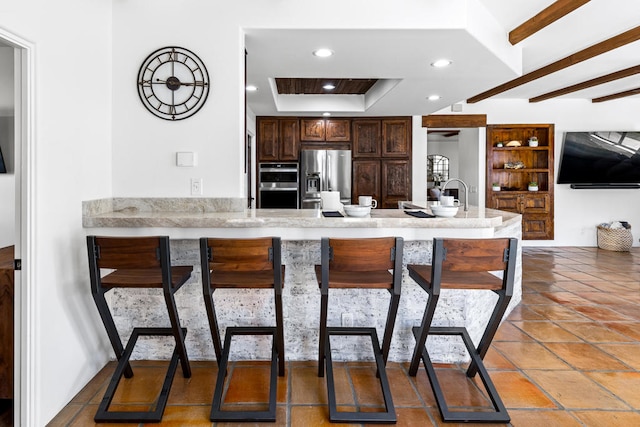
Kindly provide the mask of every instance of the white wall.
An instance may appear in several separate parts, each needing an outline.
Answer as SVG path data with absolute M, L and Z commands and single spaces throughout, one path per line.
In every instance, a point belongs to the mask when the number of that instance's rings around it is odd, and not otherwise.
M 111 2 L 89 2 L 82 0 L 24 0 L 0 3 L 0 29 L 33 45 L 34 116 L 33 151 L 23 154 L 35 164 L 35 180 L 28 183 L 33 190 L 29 195 L 34 217 L 32 223 L 33 238 L 30 242 L 34 257 L 23 261 L 34 274 L 29 285 L 34 299 L 35 332 L 35 363 L 33 399 L 24 403 L 32 417 L 29 425 L 41 426 L 46 424 L 83 386 L 107 360 L 109 354 L 100 333 L 104 334 L 89 292 L 86 247 L 81 215 L 81 201 L 111 196 Z
M 463 114 L 487 114 L 487 124 L 536 123 L 555 123 L 555 170 L 557 175 L 564 131 L 615 130 L 640 130 L 640 122 L 638 115 L 640 108 L 640 98 L 634 97 L 595 104 L 584 100 L 563 99 L 549 100 L 538 103 L 529 103 L 525 100 L 489 100 L 474 104 L 465 104 Z M 596 246 L 596 224 L 616 220 L 626 220 L 631 224 L 634 235 L 634 246 L 639 246 L 640 228 L 640 190 L 575 190 L 566 185 L 555 184 L 555 239 L 551 241 L 525 241 L 524 244 L 531 246 Z M 439 114 L 448 114 L 447 110 L 441 110 Z

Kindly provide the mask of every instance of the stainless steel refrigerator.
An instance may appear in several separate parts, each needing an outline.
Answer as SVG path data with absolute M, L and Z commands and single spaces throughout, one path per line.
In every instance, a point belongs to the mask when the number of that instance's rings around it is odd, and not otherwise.
M 351 204 L 351 150 L 301 150 L 300 173 L 301 171 L 301 202 L 300 206 L 304 209 L 315 208 L 320 208 L 320 191 L 339 191 L 342 204 Z

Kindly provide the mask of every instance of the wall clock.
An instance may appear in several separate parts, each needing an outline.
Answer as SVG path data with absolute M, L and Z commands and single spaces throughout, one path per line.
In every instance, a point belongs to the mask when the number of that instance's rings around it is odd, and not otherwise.
M 151 113 L 160 118 L 173 121 L 185 119 L 195 114 L 205 103 L 208 95 L 210 86 L 208 73 L 204 64 L 197 55 L 185 48 L 171 46 L 159 49 L 150 54 L 143 62 L 139 70 L 137 82 L 139 96 L 143 104 Z

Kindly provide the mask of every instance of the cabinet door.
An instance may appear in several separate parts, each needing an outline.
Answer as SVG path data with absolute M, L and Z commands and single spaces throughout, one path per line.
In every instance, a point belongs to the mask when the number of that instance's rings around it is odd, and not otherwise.
M 524 240 L 538 240 L 553 239 L 553 222 L 549 215 L 550 214 L 524 213 L 522 221 L 522 232 Z
M 382 172 L 381 203 L 383 208 L 397 208 L 397 202 L 403 200 L 411 200 L 411 181 L 410 177 L 411 173 L 410 161 L 406 160 L 382 160 L 381 165 Z
M 370 195 L 380 203 L 380 161 L 376 160 L 354 160 L 353 162 L 352 181 L 353 179 L 352 203 L 357 203 L 358 197 L 362 195 Z
M 277 161 L 279 154 L 278 144 L 279 126 L 279 121 L 276 119 L 260 119 L 258 123 L 257 136 L 258 160 L 259 162 L 266 161 Z
M 353 158 L 380 157 L 381 151 L 381 124 L 380 120 L 353 120 Z
M 520 213 L 521 209 L 521 199 L 519 194 L 515 194 L 493 194 L 491 197 L 491 202 L 492 202 L 488 208 L 513 212 Z
M 301 135 L 300 139 L 303 141 L 325 141 L 325 121 L 322 119 L 301 119 L 300 122 L 301 131 Z
M 531 192 L 533 193 L 522 195 L 522 201 L 523 213 L 549 213 L 549 195 L 545 193 L 539 193 Z
M 332 120 L 327 120 L 325 124 L 326 128 L 326 141 L 331 142 L 347 142 L 351 140 L 350 123 L 350 119 L 330 119 Z
M 279 122 L 279 160 L 297 161 L 299 157 L 299 132 L 298 119 L 281 119 Z
M 382 157 L 409 157 L 411 150 L 411 123 L 410 119 L 382 119 Z

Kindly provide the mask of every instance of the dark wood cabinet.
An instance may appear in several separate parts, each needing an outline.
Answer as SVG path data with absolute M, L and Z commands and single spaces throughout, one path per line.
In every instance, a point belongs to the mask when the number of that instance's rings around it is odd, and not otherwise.
M 411 154 L 411 118 L 400 118 L 398 119 L 386 119 L 382 120 L 382 157 L 392 157 L 396 158 L 401 157 L 408 158 Z
M 0 399 L 13 399 L 13 377 L 14 365 L 13 361 L 14 343 L 14 263 L 14 247 L 12 246 L 0 249 Z
M 299 157 L 299 148 L 300 144 L 299 137 L 299 121 L 295 118 L 288 119 L 281 119 L 279 122 L 279 160 L 286 161 L 298 161 Z
M 257 118 L 257 156 L 259 162 L 280 161 L 297 161 L 299 157 L 299 122 L 297 118 Z
M 361 195 L 370 195 L 380 203 L 381 203 L 381 165 L 379 160 L 353 160 L 352 178 L 353 184 L 352 192 L 354 196 L 352 202 L 357 204 L 358 196 Z
M 300 119 L 300 137 L 301 141 L 310 142 L 351 142 L 350 119 L 328 119 L 315 118 L 311 119 Z
M 411 166 L 410 161 L 406 160 L 381 160 L 382 185 L 381 190 L 381 202 L 382 208 L 398 208 L 398 201 L 407 200 L 411 200 Z
M 352 121 L 353 147 L 353 158 L 379 158 L 381 155 L 381 141 L 382 129 L 380 120 L 360 119 Z
M 554 238 L 554 124 L 514 124 L 512 125 L 487 125 L 487 168 L 486 191 L 486 207 L 523 214 L 523 240 L 549 240 Z M 529 183 L 536 182 L 538 186 L 538 191 L 528 191 Z M 537 146 L 530 146 L 528 142 L 531 137 L 537 137 Z M 518 141 L 520 146 L 507 146 L 513 141 Z M 500 186 L 500 191 L 493 191 L 493 184 Z

